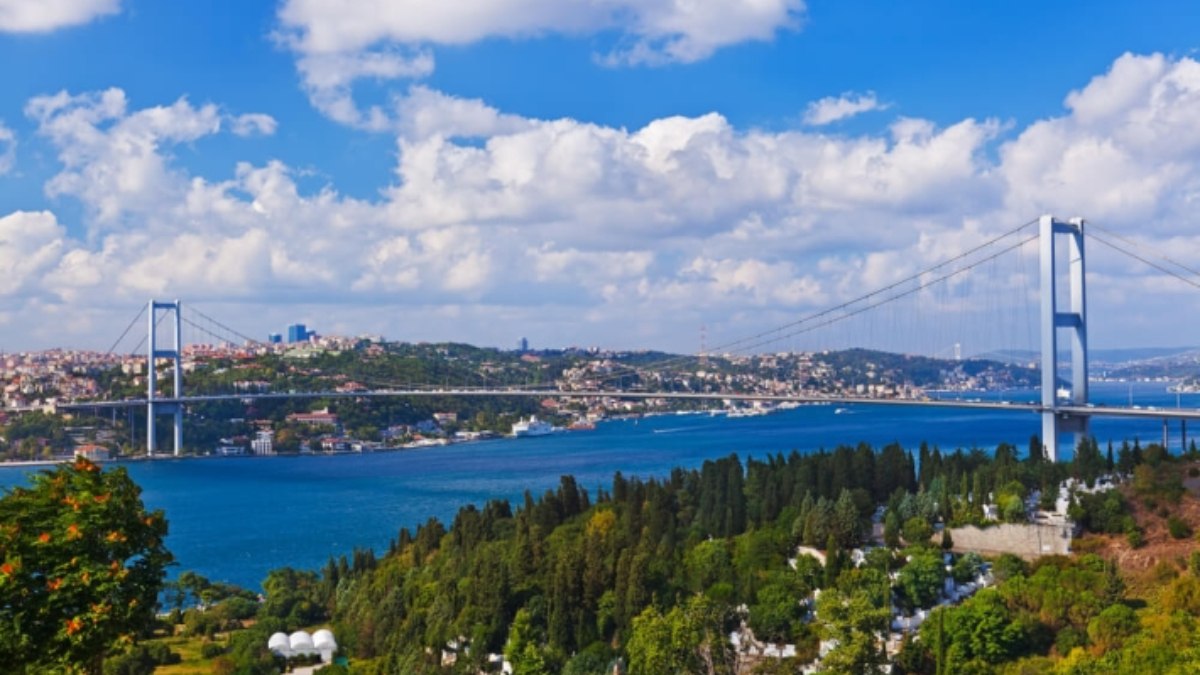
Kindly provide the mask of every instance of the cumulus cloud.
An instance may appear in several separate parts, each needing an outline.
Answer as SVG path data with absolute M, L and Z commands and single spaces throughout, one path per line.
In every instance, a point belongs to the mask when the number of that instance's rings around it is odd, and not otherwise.
M 798 28 L 805 6 L 803 0 L 708 0 L 704 2 L 682 2 L 678 0 L 589 0 L 567 3 L 556 0 L 473 0 L 449 4 L 435 0 L 367 0 L 349 4 L 332 0 L 285 0 L 278 12 L 280 41 L 297 54 L 297 68 L 313 105 L 338 122 L 375 130 L 390 128 L 388 111 L 376 105 L 361 111 L 354 101 L 351 88 L 360 79 L 387 80 L 424 77 L 434 70 L 433 46 L 467 44 L 490 38 L 520 39 L 549 34 L 590 35 L 613 32 L 621 36 L 612 50 L 597 57 L 608 65 L 687 63 L 705 59 L 721 48 L 744 42 L 771 40 L 779 31 Z
M 488 137 L 511 133 L 531 128 L 534 122 L 516 115 L 504 114 L 478 99 L 467 99 L 451 96 L 424 86 L 417 85 L 410 88 L 408 94 L 397 101 L 400 123 L 399 132 L 405 138 L 422 139 L 433 136 L 479 138 Z
M 4 125 L 3 121 L 0 121 L 0 175 L 10 172 L 15 165 L 16 155 L 16 138 L 14 132 Z
M 0 268 L 6 271 L 0 277 L 0 299 L 7 299 L 25 292 L 38 281 L 39 276 L 57 263 L 65 248 L 65 230 L 50 212 L 32 212 L 19 211 L 0 217 Z
M 1050 210 L 1073 214 L 1087 214 L 1091 219 L 1143 229 L 1150 228 L 1181 232 L 1194 227 L 1193 216 L 1200 192 L 1200 63 L 1190 58 L 1170 59 L 1160 54 L 1142 55 L 1126 54 L 1117 59 L 1109 70 L 1065 98 L 1068 114 L 1034 123 L 1001 148 L 1001 171 L 1006 182 L 1009 209 L 1035 213 Z
M 738 129 L 720 114 L 667 117 L 630 130 L 569 119 L 532 119 L 422 86 L 413 86 L 396 103 L 408 123 L 396 132 L 398 155 L 394 182 L 373 199 L 352 199 L 331 188 L 301 190 L 294 169 L 278 161 L 237 165 L 221 180 L 192 176 L 174 159 L 173 148 L 238 125 L 214 107 L 187 102 L 133 109 L 120 91 L 38 97 L 26 106 L 39 131 L 57 150 L 63 169 L 47 185 L 52 193 L 80 200 L 90 231 L 87 241 L 67 241 L 50 214 L 42 215 L 12 254 L 32 266 L 11 280 L 32 297 L 53 298 L 64 306 L 83 307 L 160 295 L 275 309 L 229 318 L 248 333 L 308 315 L 329 316 L 319 308 L 333 303 L 352 326 L 401 338 L 463 337 L 507 345 L 512 335 L 542 335 L 545 342 L 680 346 L 677 326 L 707 324 L 714 342 L 787 320 L 912 274 L 1046 211 L 1083 216 L 1177 252 L 1200 251 L 1194 204 L 1200 189 L 1200 67 L 1194 60 L 1129 55 L 1066 99 L 1067 109 L 1004 138 L 1000 122 L 968 119 L 942 126 L 923 119 L 897 118 L 883 134 L 829 135 L 811 129 L 776 131 Z M 1115 300 L 1152 286 L 1126 265 L 1096 256 L 1090 270 L 1100 298 Z M 1036 280 L 1017 274 L 1004 279 L 996 303 L 1011 303 Z M 362 311 L 384 304 L 396 312 Z
M 258 113 L 249 113 L 230 118 L 231 131 L 236 135 L 244 137 L 259 135 L 269 136 L 274 134 L 277 128 L 277 121 L 269 115 Z
M 52 31 L 61 28 L 88 23 L 97 18 L 118 13 L 120 9 L 120 0 L 0 0 L 0 32 L 36 33 Z
M 190 143 L 220 131 L 224 119 L 216 104 L 193 105 L 184 97 L 170 105 L 149 107 L 130 113 L 125 91 L 112 88 L 101 92 L 73 95 L 65 91 L 31 99 L 24 110 L 38 125 L 38 133 L 46 137 L 58 148 L 62 169 L 45 186 L 48 196 L 76 196 L 91 210 L 94 225 L 105 227 L 117 226 L 129 215 L 150 216 L 152 220 L 185 199 L 188 181 L 184 171 L 174 168 L 167 150 L 176 145 Z M 276 121 L 267 115 L 251 114 L 230 118 L 234 134 L 273 133 Z
M 379 81 L 422 77 L 432 73 L 434 66 L 433 56 L 428 51 L 416 50 L 404 54 L 390 49 L 348 53 L 317 53 L 301 55 L 297 60 L 297 67 L 310 100 L 318 110 L 336 122 L 375 131 L 387 131 L 394 123 L 392 116 L 378 104 L 361 111 L 353 97 L 352 86 L 355 81 L 366 78 Z
M 887 109 L 890 105 L 879 102 L 874 92 L 859 94 L 849 92 L 836 97 L 826 97 L 811 103 L 807 106 L 803 119 L 806 124 L 813 126 L 823 126 L 867 112 Z

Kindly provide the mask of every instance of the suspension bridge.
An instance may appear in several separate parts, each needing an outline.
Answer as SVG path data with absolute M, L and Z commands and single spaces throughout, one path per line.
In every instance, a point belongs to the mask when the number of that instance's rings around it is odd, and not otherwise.
M 185 412 L 189 405 L 226 401 L 408 397 L 524 397 L 578 399 L 738 400 L 772 402 L 854 404 L 1010 411 L 1040 415 L 1042 448 L 1049 459 L 1057 460 L 1061 438 L 1070 435 L 1073 446 L 1089 434 L 1089 422 L 1096 417 L 1136 418 L 1162 420 L 1165 438 L 1168 421 L 1178 421 L 1185 446 L 1187 421 L 1200 418 L 1200 409 L 1099 405 L 1089 401 L 1089 367 L 1086 241 L 1093 241 L 1193 287 L 1200 288 L 1199 272 L 1160 253 L 1146 250 L 1129 239 L 1079 219 L 1063 220 L 1047 215 L 970 248 L 925 269 L 828 308 L 718 346 L 701 354 L 757 353 L 771 346 L 876 313 L 906 298 L 917 303 L 939 303 L 930 290 L 958 284 L 966 274 L 1015 253 L 1019 258 L 1036 244 L 1037 260 L 1036 316 L 1040 373 L 1040 401 L 980 400 L 887 397 L 812 393 L 784 394 L 719 391 L 626 390 L 612 385 L 611 381 L 586 389 L 539 386 L 390 386 L 364 390 L 250 392 L 186 395 L 183 387 L 184 324 L 214 337 L 231 336 L 251 345 L 255 340 L 202 313 L 196 320 L 184 314 L 182 302 L 150 300 L 126 330 L 126 335 L 144 315 L 147 333 L 135 351 L 144 343 L 147 374 L 157 374 L 159 362 L 170 363 L 172 387 L 169 394 L 160 393 L 156 376 L 147 376 L 144 398 L 59 403 L 59 410 L 145 408 L 146 414 L 147 454 L 156 455 L 158 417 L 171 416 L 173 454 L 178 456 L 183 448 Z M 160 344 L 161 323 L 170 318 L 169 345 Z M 673 358 L 650 366 L 668 367 L 680 361 Z M 961 356 L 960 342 L 953 347 L 956 359 Z

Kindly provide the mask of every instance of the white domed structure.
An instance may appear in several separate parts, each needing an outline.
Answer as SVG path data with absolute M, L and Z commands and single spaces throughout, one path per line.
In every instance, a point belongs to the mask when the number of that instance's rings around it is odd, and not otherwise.
M 337 649 L 337 644 L 331 631 L 327 629 L 321 629 L 313 632 L 313 643 L 316 649 L 320 650 L 325 649 Z
M 313 643 L 312 637 L 306 631 L 296 631 L 288 637 L 290 648 L 293 655 L 306 655 L 318 653 Z
M 320 652 L 322 660 L 327 663 L 331 662 L 333 653 L 337 650 L 337 644 L 331 631 L 327 629 L 321 629 L 314 632 L 313 637 L 313 643 L 315 648 Z
M 287 657 L 291 655 L 289 636 L 282 632 L 277 632 L 270 636 L 268 643 L 268 648 L 271 652 L 281 656 Z

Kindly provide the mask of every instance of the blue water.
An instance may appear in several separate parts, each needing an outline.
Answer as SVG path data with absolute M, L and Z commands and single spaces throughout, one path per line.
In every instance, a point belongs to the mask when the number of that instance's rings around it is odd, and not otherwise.
M 413 527 L 434 515 L 448 523 L 461 505 L 500 497 L 517 501 L 526 488 L 538 494 L 557 485 L 560 475 L 571 474 L 592 493 L 618 470 L 629 476 L 662 476 L 675 466 L 697 467 L 705 460 L 735 452 L 743 457 L 795 450 L 805 452 L 865 441 L 877 447 L 895 441 L 914 450 L 922 440 L 945 449 L 980 447 L 992 450 L 999 441 L 1025 446 L 1031 435 L 1040 432 L 1040 418 L 1028 412 L 976 411 L 857 405 L 838 410 L 836 406 L 807 406 L 766 416 L 741 418 L 672 415 L 600 423 L 596 430 L 517 440 L 508 439 L 407 451 L 359 455 L 203 459 L 127 463 L 131 476 L 143 487 L 146 506 L 165 510 L 170 526 L 168 545 L 178 560 L 178 570 L 192 569 L 208 577 L 258 589 L 269 569 L 286 565 L 316 569 L 332 555 L 348 555 L 355 546 L 384 550 L 402 526 Z M 1091 399 L 1098 403 L 1128 404 L 1131 392 L 1136 405 L 1200 408 L 1200 395 L 1170 395 L 1163 384 L 1095 384 Z M 1163 430 L 1159 421 L 1094 419 L 1092 429 L 1099 441 L 1127 439 L 1159 440 Z M 0 488 L 24 483 L 30 468 L 0 467 Z M 1172 444 L 1178 444 L 1178 424 L 1174 424 Z

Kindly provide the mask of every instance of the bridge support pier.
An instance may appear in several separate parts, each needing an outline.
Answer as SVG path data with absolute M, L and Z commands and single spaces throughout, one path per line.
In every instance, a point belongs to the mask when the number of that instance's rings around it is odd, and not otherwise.
M 1049 214 L 1039 219 L 1041 319 L 1041 370 L 1042 444 L 1046 458 L 1057 462 L 1059 436 L 1071 432 L 1076 449 L 1088 435 L 1089 416 L 1076 413 L 1067 413 L 1059 410 L 1060 403 L 1085 408 L 1088 400 L 1086 289 L 1084 234 L 1085 221 L 1079 217 L 1066 222 L 1058 220 Z M 1058 396 L 1058 329 L 1070 330 L 1071 390 L 1064 396 Z M 1069 311 L 1059 312 L 1057 235 L 1067 236 L 1067 250 L 1069 297 Z
M 156 427 L 156 417 L 160 414 L 173 414 L 173 446 L 174 456 L 179 456 L 181 452 L 183 431 L 182 404 L 177 402 L 168 403 L 156 401 L 157 374 L 156 363 L 158 358 L 167 358 L 172 360 L 173 382 L 172 398 L 179 399 L 182 395 L 182 358 L 181 301 L 163 302 L 151 300 L 148 306 L 147 399 L 147 455 L 153 457 L 157 448 Z M 167 311 L 173 315 L 174 341 L 172 349 L 158 349 L 157 338 L 158 310 Z

